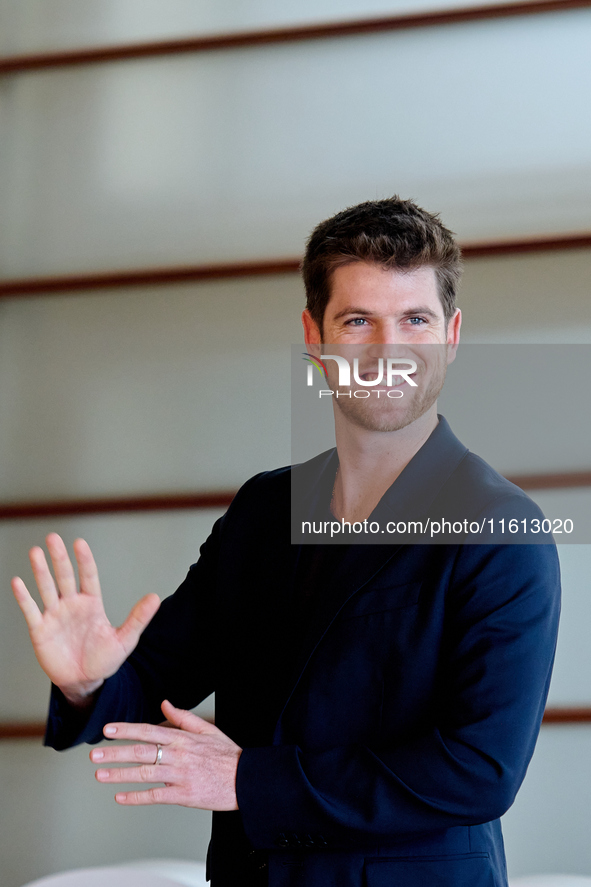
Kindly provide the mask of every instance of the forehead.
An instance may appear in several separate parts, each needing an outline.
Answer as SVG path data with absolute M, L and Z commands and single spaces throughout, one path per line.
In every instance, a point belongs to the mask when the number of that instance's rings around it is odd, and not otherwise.
M 354 312 L 362 310 L 378 314 L 396 314 L 411 310 L 415 306 L 422 305 L 429 307 L 443 318 L 443 309 L 439 296 L 435 270 L 429 265 L 407 271 L 388 269 L 372 263 L 362 262 L 354 262 L 335 269 L 330 278 L 330 296 L 325 312 L 325 320 L 329 320 L 341 312 L 350 309 Z

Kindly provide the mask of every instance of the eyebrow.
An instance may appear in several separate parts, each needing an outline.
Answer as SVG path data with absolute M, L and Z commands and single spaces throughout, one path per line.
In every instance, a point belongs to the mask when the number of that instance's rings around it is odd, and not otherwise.
M 372 317 L 377 316 L 376 312 L 362 308 L 359 308 L 347 306 L 346 308 L 339 312 L 334 316 L 333 320 L 338 320 L 348 315 L 361 315 L 367 317 Z M 398 316 L 403 317 L 414 316 L 419 314 L 423 314 L 437 320 L 440 319 L 436 313 L 426 306 L 419 306 L 401 312 Z

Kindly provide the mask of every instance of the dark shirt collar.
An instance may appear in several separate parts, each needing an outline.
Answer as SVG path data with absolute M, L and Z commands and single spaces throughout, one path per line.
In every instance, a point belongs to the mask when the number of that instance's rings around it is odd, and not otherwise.
M 438 424 L 379 502 L 371 516 L 375 520 L 417 519 L 423 515 L 450 476 L 469 451 L 453 433 L 445 417 L 438 413 Z M 298 522 L 305 514 L 309 520 L 311 514 L 324 519 L 330 518 L 330 504 L 338 463 L 338 451 L 334 448 L 321 454 L 308 462 L 295 466 L 292 471 L 292 504 L 294 508 L 294 516 Z

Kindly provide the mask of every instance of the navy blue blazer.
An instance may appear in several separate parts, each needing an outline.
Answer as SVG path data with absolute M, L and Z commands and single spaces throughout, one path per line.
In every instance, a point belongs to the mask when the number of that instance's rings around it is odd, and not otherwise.
M 162 698 L 188 709 L 216 690 L 216 724 L 243 747 L 237 774 L 238 812 L 215 814 L 208 864 L 213 887 L 236 887 L 257 882 L 257 871 L 267 871 L 269 887 L 503 887 L 507 882 L 499 817 L 510 807 L 527 770 L 543 715 L 556 643 L 560 589 L 559 566 L 554 544 L 345 545 L 326 587 L 314 590 L 318 604 L 287 673 L 284 695 L 278 700 L 274 668 L 283 655 L 289 631 L 289 601 L 301 547 L 289 543 L 290 468 L 262 474 L 246 482 L 201 549 L 201 556 L 175 594 L 165 600 L 128 661 L 105 683 L 90 716 L 75 715 L 54 688 L 46 742 L 57 748 L 100 740 L 107 720 L 160 721 Z M 468 519 L 493 515 L 543 517 L 534 502 L 461 444 L 443 418 L 377 507 L 394 515 L 419 495 L 424 506 L 451 501 Z M 335 455 L 329 452 L 299 469 L 312 497 L 334 477 Z

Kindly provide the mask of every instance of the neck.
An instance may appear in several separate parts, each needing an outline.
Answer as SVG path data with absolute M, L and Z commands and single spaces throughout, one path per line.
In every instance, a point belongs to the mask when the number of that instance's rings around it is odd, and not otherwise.
M 339 467 L 336 479 L 331 508 L 336 518 L 351 521 L 362 521 L 370 516 L 382 497 L 413 457 L 424 444 L 438 423 L 436 403 L 425 414 L 404 428 L 391 432 L 378 432 L 351 425 L 340 415 L 335 415 L 335 428 Z

